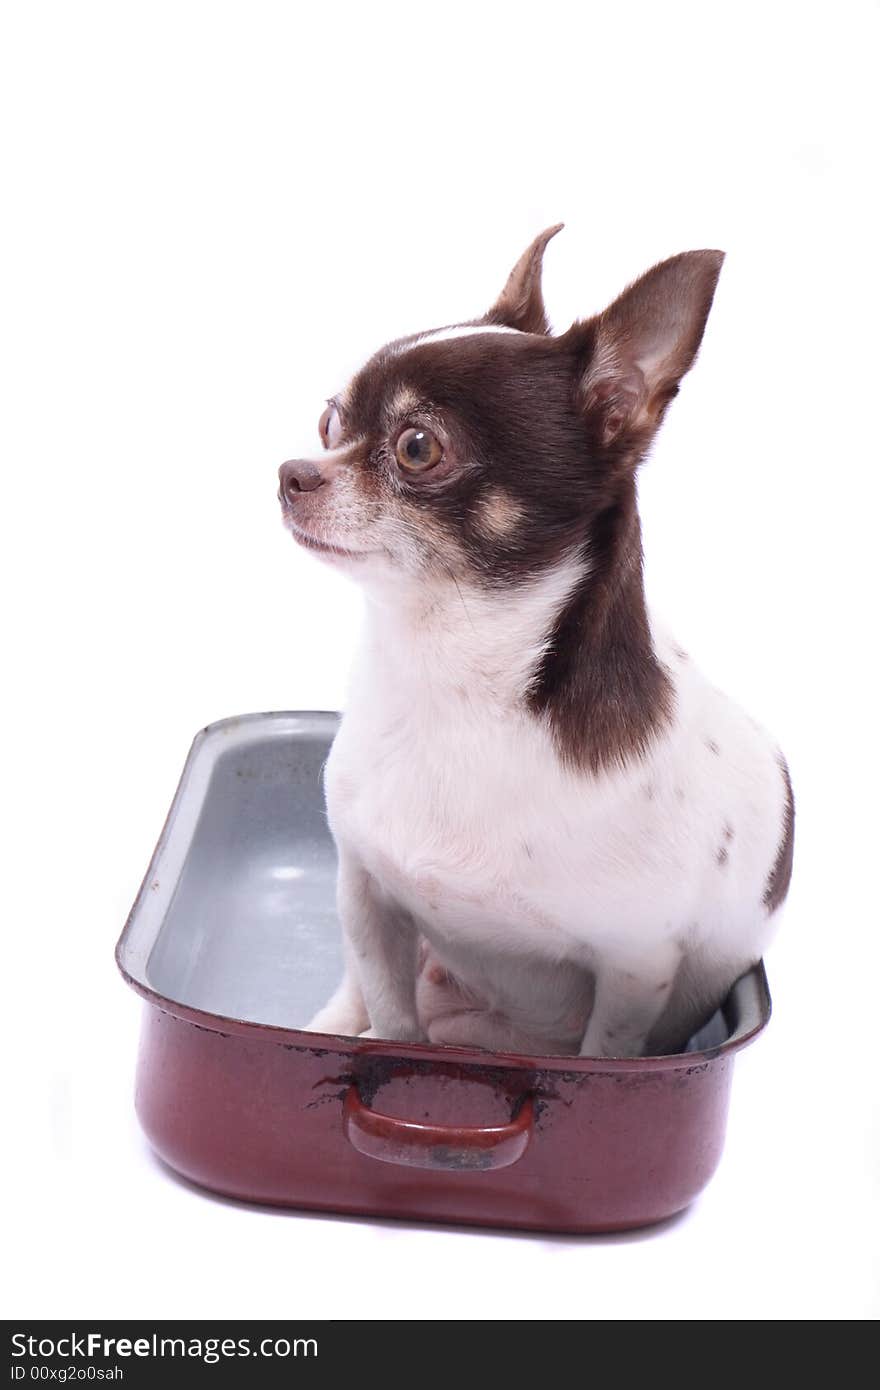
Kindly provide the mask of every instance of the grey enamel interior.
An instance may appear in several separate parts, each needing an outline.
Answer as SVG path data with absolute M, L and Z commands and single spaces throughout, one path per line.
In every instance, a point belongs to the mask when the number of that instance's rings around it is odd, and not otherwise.
M 336 853 L 323 808 L 322 769 L 333 737 L 323 717 L 311 728 L 279 729 L 277 722 L 261 731 L 256 723 L 251 738 L 212 738 L 213 729 L 204 736 L 211 764 L 202 802 L 168 909 L 146 961 L 145 983 L 158 993 L 211 1013 L 288 1027 L 302 1026 L 331 993 L 342 973 L 341 939 L 335 908 Z
M 169 1000 L 224 1017 L 300 1029 L 329 996 L 343 969 L 340 933 L 335 907 L 336 854 L 324 812 L 322 769 L 339 720 L 333 714 L 246 715 L 208 727 L 194 742 L 165 830 L 119 946 L 120 965 L 137 981 Z M 726 1005 L 691 1042 L 688 1051 L 711 1047 L 752 1030 L 767 1009 L 761 967 L 737 983 Z

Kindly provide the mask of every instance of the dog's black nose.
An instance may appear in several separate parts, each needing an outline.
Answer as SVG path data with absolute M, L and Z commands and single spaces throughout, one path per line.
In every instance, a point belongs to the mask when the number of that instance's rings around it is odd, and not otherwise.
M 286 502 L 293 504 L 301 493 L 314 491 L 327 481 L 316 464 L 307 460 L 291 460 L 282 464 L 279 470 L 280 489 L 279 496 Z

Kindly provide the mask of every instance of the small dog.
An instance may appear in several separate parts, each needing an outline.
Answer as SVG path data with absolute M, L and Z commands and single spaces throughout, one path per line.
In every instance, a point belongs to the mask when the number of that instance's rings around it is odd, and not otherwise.
M 279 493 L 286 525 L 300 544 L 359 579 L 367 599 L 367 625 L 348 706 L 326 767 L 327 810 L 339 853 L 338 901 L 346 948 L 346 977 L 309 1026 L 320 1032 L 551 1054 L 625 1057 L 679 1051 L 740 975 L 760 958 L 778 923 L 791 874 L 794 808 L 787 766 L 768 734 L 701 676 L 687 655 L 650 621 L 644 595 L 635 473 L 699 348 L 724 255 L 711 249 L 680 254 L 650 269 L 601 314 L 551 336 L 540 287 L 543 253 L 555 227 L 540 234 L 516 264 L 496 304 L 480 319 L 399 339 L 382 348 L 326 407 L 320 419 L 321 457 L 282 464 Z

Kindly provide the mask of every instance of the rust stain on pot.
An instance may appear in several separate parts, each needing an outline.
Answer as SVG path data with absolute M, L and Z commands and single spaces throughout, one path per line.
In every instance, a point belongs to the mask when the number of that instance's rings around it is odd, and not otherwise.
M 370 1105 L 379 1090 L 393 1080 L 402 1079 L 407 1082 L 414 1077 L 446 1078 L 486 1086 L 509 1101 L 536 1090 L 537 1073 L 528 1069 L 515 1069 L 498 1065 L 462 1064 L 437 1060 L 433 1058 L 399 1058 L 375 1054 L 353 1053 L 349 1080 L 356 1084 L 363 1103 Z
M 483 1171 L 490 1169 L 492 1165 L 491 1156 L 488 1152 L 460 1150 L 453 1147 L 441 1145 L 434 1145 L 429 1150 L 434 1166 L 452 1171 L 466 1171 L 470 1170 Z

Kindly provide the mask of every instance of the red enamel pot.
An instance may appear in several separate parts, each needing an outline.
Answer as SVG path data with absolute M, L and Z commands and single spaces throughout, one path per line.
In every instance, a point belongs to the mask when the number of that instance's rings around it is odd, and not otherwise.
M 735 1053 L 761 1031 L 770 1016 L 770 997 L 761 963 L 736 982 L 723 1006 L 680 1055 L 614 1060 L 494 1053 L 313 1034 L 302 1026 L 328 997 L 341 973 L 341 943 L 334 902 L 335 854 L 324 813 L 320 773 L 339 720 L 329 713 L 277 713 L 229 718 L 197 735 L 151 864 L 116 950 L 124 977 L 146 1001 L 136 1086 L 137 1113 L 153 1148 L 179 1173 L 211 1190 L 250 1201 L 347 1213 L 567 1232 L 617 1231 L 658 1221 L 686 1207 L 710 1180 L 722 1152 Z

